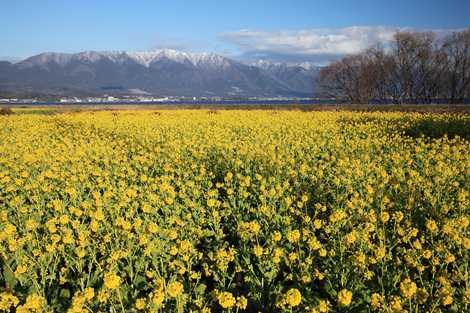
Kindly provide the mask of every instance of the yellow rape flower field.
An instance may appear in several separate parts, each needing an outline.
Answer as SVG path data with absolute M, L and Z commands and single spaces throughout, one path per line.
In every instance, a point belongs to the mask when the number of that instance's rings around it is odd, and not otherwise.
M 277 111 L 138 110 L 74 112 L 48 115 L 25 114 L 0 117 L 0 312 L 7 312 L 361 312 L 470 312 L 469 250 L 470 246 L 470 142 L 462 136 L 427 137 L 411 136 L 410 127 L 434 122 L 429 131 L 434 131 L 451 116 L 428 114 Z M 470 117 L 462 115 L 455 117 L 466 126 Z

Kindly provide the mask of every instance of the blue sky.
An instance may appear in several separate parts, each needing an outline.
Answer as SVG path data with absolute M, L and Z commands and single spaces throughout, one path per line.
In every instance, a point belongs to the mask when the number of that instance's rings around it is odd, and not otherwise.
M 357 52 L 372 43 L 387 41 L 396 29 L 427 30 L 450 30 L 470 27 L 470 0 L 391 0 L 387 1 L 371 0 L 330 0 L 326 1 L 276 0 L 254 0 L 182 1 L 136 0 L 132 1 L 106 0 L 82 0 L 78 1 L 56 0 L 0 0 L 0 56 L 22 58 L 47 51 L 60 52 L 75 52 L 87 50 L 121 50 L 140 51 L 161 48 L 173 48 L 193 52 L 207 51 L 240 58 L 262 58 L 284 60 L 311 60 L 320 62 L 338 55 Z

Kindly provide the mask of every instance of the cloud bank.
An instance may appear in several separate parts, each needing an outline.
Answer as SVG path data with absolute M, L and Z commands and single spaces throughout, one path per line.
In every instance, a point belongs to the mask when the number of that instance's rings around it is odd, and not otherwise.
M 240 53 L 240 57 L 247 59 L 263 58 L 281 61 L 310 61 L 318 63 L 324 63 L 349 54 L 353 54 L 361 52 L 373 45 L 378 44 L 387 45 L 392 39 L 395 31 L 410 30 L 406 28 L 397 28 L 378 26 L 371 27 L 367 26 L 353 26 L 342 28 L 319 28 L 289 31 L 270 31 L 243 30 L 221 34 L 220 38 L 225 41 L 234 45 Z

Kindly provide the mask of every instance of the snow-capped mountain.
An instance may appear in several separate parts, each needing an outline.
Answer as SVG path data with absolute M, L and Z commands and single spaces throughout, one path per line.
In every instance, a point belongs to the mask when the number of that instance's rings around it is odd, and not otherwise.
M 104 51 L 105 52 L 87 51 L 74 54 L 66 53 L 53 53 L 49 52 L 40 54 L 29 58 L 21 62 L 20 66 L 23 68 L 33 67 L 37 66 L 42 67 L 52 63 L 63 67 L 74 61 L 78 61 L 90 63 L 94 63 L 99 61 L 106 60 L 119 64 L 126 62 L 131 60 L 145 67 L 150 67 L 152 63 L 158 62 L 164 60 L 170 60 L 178 63 L 187 64 L 191 64 L 194 66 L 226 67 L 230 65 L 230 60 L 217 54 L 209 53 L 188 53 L 170 49 L 161 49 L 161 50 L 137 52 L 128 52 L 124 51 L 120 52 Z
M 315 82 L 318 77 L 321 68 L 310 62 L 294 63 L 287 63 L 273 62 L 266 60 L 258 60 L 248 64 L 260 68 L 268 76 L 282 83 L 291 89 L 308 93 L 314 93 Z
M 37 92 L 56 90 L 62 92 L 68 90 L 98 93 L 115 89 L 119 92 L 136 89 L 155 94 L 172 95 L 209 96 L 213 95 L 230 96 L 311 96 L 313 92 L 313 78 L 316 68 L 305 65 L 274 63 L 263 61 L 251 64 L 246 64 L 212 53 L 190 53 L 168 49 L 163 49 L 154 51 L 138 52 L 114 51 L 88 51 L 77 53 L 54 53 L 48 52 L 33 56 L 14 64 L 7 62 L 0 62 L 0 90 L 31 90 Z

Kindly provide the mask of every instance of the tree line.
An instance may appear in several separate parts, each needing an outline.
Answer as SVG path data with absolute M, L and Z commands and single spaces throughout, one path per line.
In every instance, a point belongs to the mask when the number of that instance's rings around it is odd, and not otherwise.
M 443 99 L 451 103 L 461 103 L 470 97 L 470 29 L 449 34 L 443 38 L 439 38 L 434 32 L 396 32 L 392 41 L 387 47 L 379 45 L 371 47 L 361 54 L 350 55 L 332 63 L 321 70 L 318 83 L 320 95 L 324 97 L 332 97 L 352 103 L 368 103 L 372 101 L 384 101 L 394 103 L 416 102 L 421 103 L 431 103 Z

